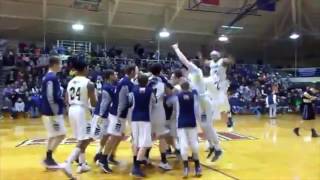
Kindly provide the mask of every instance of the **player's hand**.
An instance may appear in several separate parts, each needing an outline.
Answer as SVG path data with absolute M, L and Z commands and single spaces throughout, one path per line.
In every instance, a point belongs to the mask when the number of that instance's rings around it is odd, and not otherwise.
M 179 48 L 178 43 L 176 43 L 172 45 L 173 50 L 174 49 L 178 49 Z

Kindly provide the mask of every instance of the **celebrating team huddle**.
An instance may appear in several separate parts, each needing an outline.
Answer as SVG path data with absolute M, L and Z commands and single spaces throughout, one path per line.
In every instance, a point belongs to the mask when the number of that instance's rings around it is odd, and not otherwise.
M 146 177 L 140 166 L 148 166 L 152 164 L 149 155 L 154 141 L 159 140 L 159 148 L 161 159 L 158 167 L 168 172 L 172 167 L 167 160 L 167 148 L 173 148 L 178 159 L 183 161 L 183 177 L 188 177 L 190 171 L 188 163 L 189 159 L 189 149 L 192 153 L 192 159 L 195 165 L 194 175 L 200 177 L 202 173 L 199 158 L 198 125 L 208 141 L 208 157 L 213 161 L 218 160 L 223 152 L 221 148 L 217 133 L 214 127 L 214 120 L 220 119 L 226 115 L 228 128 L 233 126 L 227 94 L 229 83 L 226 76 L 226 66 L 233 63 L 232 58 L 222 58 L 219 52 L 213 50 L 210 54 L 212 60 L 197 60 L 189 61 L 180 50 L 177 43 L 172 47 L 183 65 L 183 69 L 176 69 L 169 81 L 162 73 L 161 64 L 154 63 L 147 72 L 140 72 L 137 66 L 131 65 L 126 67 L 124 76 L 119 80 L 116 72 L 110 69 L 106 70 L 104 76 L 104 83 L 100 92 L 96 91 L 94 84 L 87 77 L 87 63 L 83 60 L 74 58 L 71 63 L 76 75 L 68 84 L 66 91 L 66 102 L 68 106 L 68 117 L 73 134 L 78 143 L 64 163 L 58 165 L 51 155 L 67 134 L 63 119 L 63 97 L 56 74 L 60 70 L 59 59 L 54 57 L 50 59 L 49 71 L 43 79 L 42 94 L 44 101 L 44 114 L 43 119 L 49 138 L 46 158 L 43 162 L 47 169 L 61 169 L 71 179 L 75 179 L 72 169 L 72 162 L 77 161 L 79 165 L 76 173 L 88 172 L 90 168 L 86 162 L 85 153 L 87 147 L 93 139 L 100 141 L 94 161 L 104 173 L 113 173 L 110 164 L 116 165 L 120 163 L 115 160 L 115 153 L 125 134 L 131 135 L 133 158 L 133 163 L 131 174 L 138 177 Z M 210 68 L 210 73 L 204 73 L 205 66 Z

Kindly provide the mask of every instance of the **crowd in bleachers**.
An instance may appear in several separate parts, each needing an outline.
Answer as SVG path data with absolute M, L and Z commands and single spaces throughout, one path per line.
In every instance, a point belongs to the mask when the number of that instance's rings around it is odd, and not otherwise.
M 273 86 L 277 86 L 278 102 L 278 109 L 281 113 L 294 112 L 298 112 L 302 94 L 304 89 L 298 88 L 290 88 L 290 82 L 287 78 L 282 78 L 279 73 L 273 70 L 270 66 L 264 65 L 245 65 L 237 64 L 229 68 L 228 73 L 228 77 L 231 83 L 229 96 L 232 112 L 236 114 L 256 114 L 258 117 L 266 112 L 265 99 L 267 95 L 271 92 Z M 41 80 L 46 71 L 46 64 L 49 54 L 54 55 L 60 54 L 71 55 L 73 54 L 62 48 L 56 48 L 43 50 L 32 45 L 30 46 L 20 44 L 17 52 L 9 51 L 5 52 L 2 56 L 3 66 L 13 66 L 5 78 L 5 87 L 2 93 L 2 111 L 6 111 L 10 112 L 12 118 L 15 118 L 19 112 L 26 112 L 31 117 L 37 117 L 41 114 L 39 113 L 40 95 L 39 96 Z M 96 83 L 98 89 L 101 87 L 102 75 L 105 70 L 110 68 L 116 70 L 121 77 L 122 70 L 126 65 L 136 63 L 142 70 L 147 69 L 151 62 L 156 60 L 136 58 L 132 59 L 125 58 L 118 56 L 114 56 L 120 52 L 105 53 L 101 52 L 96 52 L 91 54 L 90 69 L 89 78 Z M 58 75 L 63 88 L 66 88 L 68 81 L 73 77 L 69 67 L 68 60 L 62 62 L 62 70 Z M 174 60 L 174 57 L 170 56 L 170 60 L 160 61 L 164 67 L 164 73 L 169 76 L 175 69 L 181 66 L 178 61 Z M 85 58 L 85 54 L 79 54 Z M 98 58 L 93 56 L 104 56 Z

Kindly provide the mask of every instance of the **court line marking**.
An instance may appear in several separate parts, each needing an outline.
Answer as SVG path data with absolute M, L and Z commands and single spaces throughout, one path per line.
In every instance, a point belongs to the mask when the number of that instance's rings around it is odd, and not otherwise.
M 202 163 L 200 163 L 202 166 L 206 168 L 219 173 L 230 178 L 234 180 L 241 180 L 238 178 L 233 176 L 226 173 L 222 171 L 211 167 Z
M 22 145 L 30 139 L 27 139 L 23 141 L 17 145 L 15 146 L 18 147 Z
M 226 173 L 222 171 L 211 167 L 202 163 L 200 163 L 200 165 L 208 169 L 219 173 L 230 178 L 234 180 L 241 180 L 238 178 L 233 176 Z M 168 156 L 167 159 L 176 159 L 176 157 L 174 156 Z

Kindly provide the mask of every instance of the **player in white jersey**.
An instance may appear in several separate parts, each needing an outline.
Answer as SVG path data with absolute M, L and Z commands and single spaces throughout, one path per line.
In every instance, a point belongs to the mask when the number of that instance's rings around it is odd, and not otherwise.
M 195 90 L 196 90 L 199 96 L 200 111 L 201 117 L 200 125 L 209 143 L 209 153 L 207 157 L 209 158 L 213 152 L 215 152 L 215 156 L 212 160 L 214 161 L 218 159 L 222 154 L 222 150 L 221 150 L 216 130 L 212 127 L 213 113 L 211 107 L 211 103 L 206 93 L 206 87 L 204 79 L 202 70 L 198 67 L 200 67 L 200 62 L 198 61 L 190 62 L 179 49 L 178 44 L 175 44 L 172 46 L 176 53 L 180 61 L 187 67 L 189 71 L 189 75 L 188 78 L 190 79 L 191 87 Z
M 230 84 L 227 78 L 226 72 L 227 70 L 227 66 L 230 65 L 234 64 L 234 59 L 230 57 L 226 58 L 222 58 L 220 53 L 217 51 L 213 50 L 210 54 L 210 56 L 212 60 L 211 61 L 207 61 L 206 64 L 209 65 L 210 69 L 210 76 L 213 80 L 219 91 L 218 92 L 219 96 L 218 94 L 219 100 L 216 102 L 219 102 L 219 106 L 220 112 L 223 112 L 223 114 L 227 113 L 228 118 L 227 125 L 230 129 L 231 128 L 233 127 L 233 123 L 232 116 L 230 110 L 230 106 L 228 98 L 228 94 L 227 92 Z
M 68 177 L 72 179 L 75 179 L 72 173 L 71 163 L 76 159 L 79 158 L 79 166 L 77 170 L 77 173 L 85 172 L 90 170 L 90 167 L 86 164 L 85 157 L 85 151 L 87 147 L 91 141 L 91 125 L 90 121 L 91 117 L 89 109 L 89 105 L 95 107 L 96 103 L 95 88 L 94 84 L 86 77 L 88 71 L 86 62 L 83 60 L 75 58 L 72 62 L 73 67 L 76 71 L 76 76 L 68 83 L 67 92 L 66 96 L 68 101 L 69 107 L 69 117 L 70 125 L 73 131 L 74 136 L 78 142 L 75 149 L 72 152 L 65 163 L 62 166 L 63 170 Z

